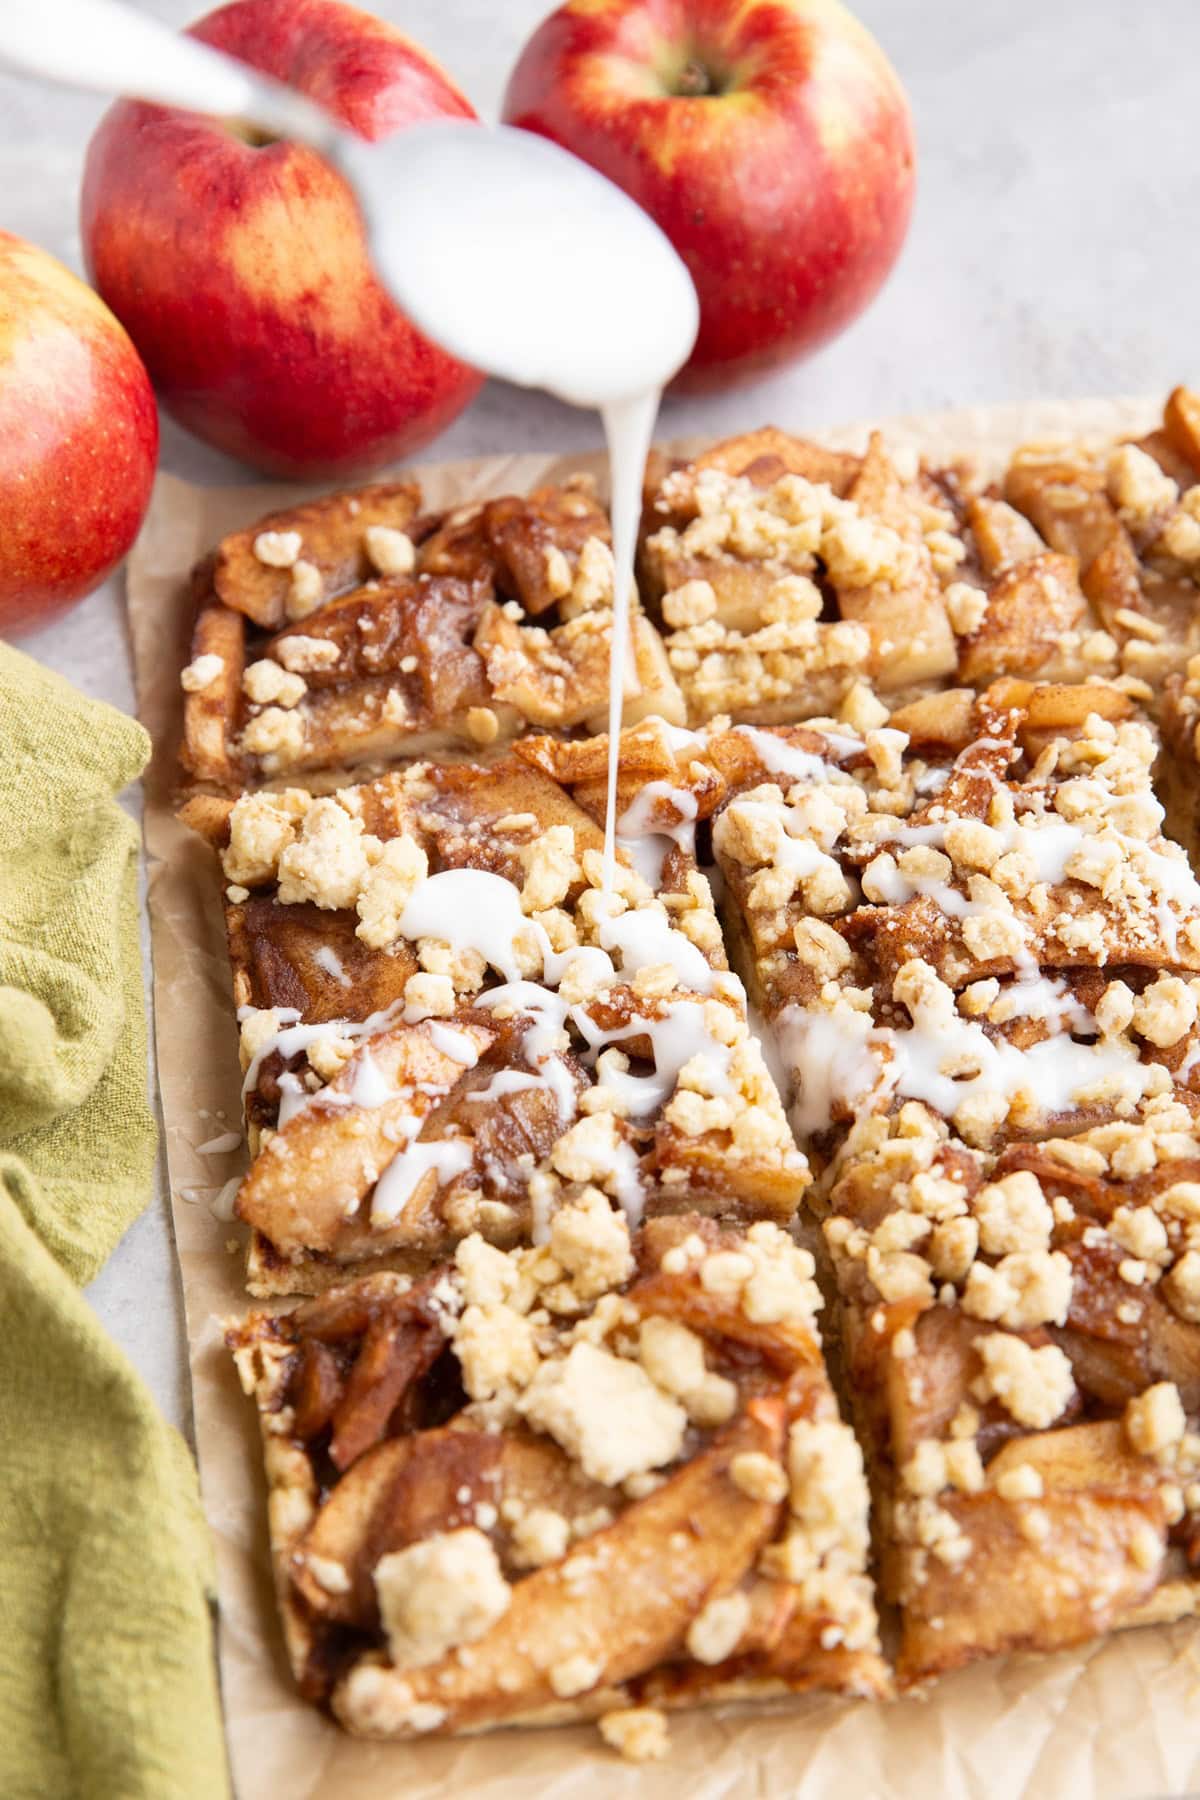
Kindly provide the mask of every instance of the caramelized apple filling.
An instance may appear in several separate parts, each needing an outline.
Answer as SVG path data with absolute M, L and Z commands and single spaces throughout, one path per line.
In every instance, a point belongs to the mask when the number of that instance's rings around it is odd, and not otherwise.
M 268 1466 L 272 1549 L 290 1656 L 303 1693 L 328 1703 L 346 1728 L 366 1736 L 395 1737 L 694 1702 L 708 1695 L 819 1688 L 869 1695 L 887 1687 L 867 1575 L 867 1497 L 858 1445 L 839 1415 L 820 1357 L 812 1257 L 767 1222 L 735 1234 L 696 1214 L 655 1221 L 634 1236 L 596 1188 L 574 1187 L 555 1216 L 545 1245 L 502 1253 L 472 1235 L 449 1264 L 418 1281 L 377 1273 L 281 1315 L 253 1315 L 227 1332 L 244 1385 L 258 1405 Z

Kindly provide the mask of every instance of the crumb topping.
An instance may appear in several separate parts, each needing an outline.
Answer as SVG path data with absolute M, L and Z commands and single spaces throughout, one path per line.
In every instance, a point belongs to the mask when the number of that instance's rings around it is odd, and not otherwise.
M 996 1399 L 1020 1423 L 1035 1429 L 1045 1429 L 1061 1416 L 1074 1394 L 1075 1386 L 1070 1359 L 1054 1344 L 1033 1349 L 1025 1340 L 1008 1332 L 996 1332 L 976 1340 L 976 1348 L 984 1366 L 973 1390 L 978 1400 Z
M 626 1760 L 636 1763 L 664 1759 L 670 1750 L 670 1741 L 666 1717 L 659 1709 L 641 1707 L 616 1710 L 602 1715 L 598 1721 L 598 1728 L 603 1739 Z
M 224 673 L 225 661 L 220 655 L 211 652 L 202 654 L 193 659 L 183 670 L 180 677 L 181 686 L 186 693 L 201 693 L 215 684 Z
M 271 568 L 290 569 L 295 565 L 303 547 L 300 534 L 295 531 L 280 531 L 270 530 L 258 533 L 253 543 L 253 554 L 260 563 Z
M 381 1557 L 372 1575 L 392 1659 L 397 1666 L 418 1668 L 437 1661 L 448 1651 L 479 1640 L 508 1609 L 512 1595 L 491 1542 L 480 1530 L 470 1527 L 438 1534 Z

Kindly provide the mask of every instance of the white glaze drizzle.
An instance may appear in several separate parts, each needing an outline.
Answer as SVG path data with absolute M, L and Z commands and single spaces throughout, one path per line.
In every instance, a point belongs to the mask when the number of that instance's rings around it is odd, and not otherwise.
M 781 1012 L 777 1028 L 782 1054 L 797 1083 L 792 1113 L 797 1130 L 810 1135 L 828 1128 L 837 1111 L 853 1111 L 889 1093 L 923 1102 L 950 1119 L 964 1100 L 982 1092 L 1011 1100 L 1021 1092 L 1033 1096 L 1045 1116 L 1060 1114 L 1086 1102 L 1088 1095 L 1116 1077 L 1131 1100 L 1139 1097 L 1155 1072 L 1142 1066 L 1133 1048 L 1109 1042 L 1079 1042 L 1062 1030 L 1022 1050 L 1004 1038 L 990 1037 L 979 1023 L 946 1008 L 905 1028 L 875 1026 L 869 1013 L 843 1009 L 830 1013 L 793 1005 Z M 1057 985 L 1040 979 L 1026 984 L 1042 1012 L 1031 1007 L 1028 1016 L 1060 1019 L 1073 1030 L 1095 1025 L 1071 997 L 1042 991 Z M 951 1058 L 960 1074 L 941 1072 Z
M 307 1049 L 314 1043 L 346 1039 L 356 1043 L 389 1028 L 401 1016 L 403 1003 L 397 1001 L 359 1021 L 336 1019 L 309 1025 L 299 1024 L 300 1013 L 294 1008 L 275 1008 L 280 1028 L 264 1041 L 250 1061 L 243 1080 L 242 1095 L 244 1100 L 255 1086 L 262 1063 L 277 1051 L 285 1061 Z M 241 1007 L 236 1017 L 242 1022 L 257 1010 L 252 1007 Z
M 397 1089 L 386 1078 L 373 1057 L 368 1046 L 364 1045 L 356 1054 L 353 1079 L 348 1096 L 354 1106 L 369 1110 L 378 1108 L 396 1097 Z
M 600 1075 L 601 1084 L 611 1089 L 627 1116 L 641 1118 L 656 1110 L 673 1091 L 683 1066 L 699 1055 L 709 1064 L 708 1090 L 714 1094 L 730 1092 L 728 1069 L 732 1051 L 715 1040 L 705 1025 L 703 1004 L 693 1000 L 671 1001 L 660 1018 L 635 1015 L 627 1024 L 615 1030 L 602 1030 L 583 1007 L 571 1008 L 571 1018 L 589 1046 L 593 1061 L 604 1048 L 642 1037 L 649 1039 L 652 1051 L 653 1070 L 644 1074 L 607 1068 Z
M 491 1010 L 502 1008 L 529 1016 L 530 1022 L 522 1035 L 521 1050 L 531 1075 L 521 1078 L 521 1086 L 547 1087 L 555 1097 L 561 1127 L 568 1125 L 576 1117 L 577 1105 L 575 1083 L 561 1055 L 564 1025 L 569 1009 L 557 994 L 528 981 L 516 981 L 491 990 L 478 997 L 478 1004 Z M 517 1076 L 517 1071 L 500 1071 L 487 1087 L 471 1094 L 473 1100 L 489 1099 L 520 1090 L 513 1080 L 499 1086 L 505 1076 Z
M 625 677 L 630 652 L 630 606 L 634 581 L 634 561 L 640 517 L 643 474 L 659 403 L 659 391 L 651 390 L 601 407 L 601 414 L 609 449 L 614 572 L 613 607 L 609 672 L 608 756 L 602 886 L 605 895 L 612 894 L 616 863 L 617 795 L 621 727 L 624 709 Z
M 468 1069 L 477 1065 L 479 1055 L 475 1040 L 467 1033 L 436 1020 L 430 1020 L 428 1029 L 431 1042 L 439 1052 Z
M 400 934 L 412 941 L 427 937 L 451 943 L 457 950 L 472 949 L 508 981 L 519 981 L 523 976 L 515 952 L 515 939 L 533 937 L 541 947 L 549 948 L 543 929 L 523 914 L 518 891 L 512 882 L 492 872 L 471 868 L 456 868 L 438 872 L 421 881 L 406 904 L 399 923 Z
M 735 731 L 750 743 L 761 763 L 773 774 L 786 775 L 791 782 L 807 782 L 813 784 L 844 783 L 851 782 L 853 777 L 829 760 L 794 745 L 766 730 L 752 726 L 735 726 Z M 863 742 L 856 737 L 822 731 L 822 735 L 836 754 L 853 754 L 863 749 Z
M 602 922 L 597 933 L 604 950 L 617 952 L 620 957 L 620 974 L 627 981 L 642 968 L 669 964 L 674 968 L 682 985 L 698 993 L 711 994 L 714 984 L 714 972 L 696 945 L 670 925 L 665 913 L 653 908 L 629 909 Z
M 313 953 L 313 962 L 341 986 L 349 989 L 352 985 L 351 978 L 347 973 L 338 955 L 330 946 L 322 945 Z
M 372 1195 L 371 1224 L 375 1227 L 387 1227 L 395 1222 L 427 1173 L 435 1171 L 439 1187 L 465 1172 L 471 1165 L 474 1153 L 474 1138 L 455 1137 L 442 1139 L 411 1141 L 405 1145 L 380 1176 Z
M 695 855 L 695 823 L 699 805 L 694 794 L 665 780 L 655 780 L 646 784 L 617 820 L 617 845 L 629 855 L 635 869 L 653 889 L 661 883 L 663 864 L 672 844 L 686 853 Z M 681 816 L 674 822 L 654 817 L 660 801 L 666 801 Z
M 230 1153 L 238 1148 L 243 1141 L 241 1133 L 234 1131 L 226 1131 L 197 1146 L 197 1155 L 218 1155 Z

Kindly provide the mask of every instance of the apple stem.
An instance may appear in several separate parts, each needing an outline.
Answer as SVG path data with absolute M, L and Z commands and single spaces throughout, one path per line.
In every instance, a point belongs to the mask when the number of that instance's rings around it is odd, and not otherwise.
M 266 148 L 280 140 L 276 136 L 262 130 L 256 126 L 241 120 L 225 120 L 226 128 L 235 136 L 252 148 Z
M 676 80 L 675 91 L 679 97 L 702 97 L 712 94 L 714 85 L 709 70 L 699 60 L 691 59 L 683 67 Z

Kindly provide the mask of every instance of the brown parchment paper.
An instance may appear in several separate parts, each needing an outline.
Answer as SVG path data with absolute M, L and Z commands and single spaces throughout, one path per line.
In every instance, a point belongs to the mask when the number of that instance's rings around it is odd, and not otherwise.
M 1130 1632 L 1075 1653 L 988 1663 L 947 1678 L 929 1698 L 877 1705 L 821 1699 L 675 1715 L 668 1762 L 634 1767 L 603 1748 L 593 1726 L 493 1734 L 465 1740 L 380 1745 L 351 1740 L 293 1693 L 277 1626 L 267 1554 L 264 1492 L 256 1421 L 221 1343 L 221 1319 L 245 1309 L 240 1228 L 215 1218 L 208 1203 L 244 1165 L 245 1151 L 201 1155 L 197 1147 L 240 1125 L 239 1070 L 217 871 L 209 851 L 172 817 L 181 711 L 178 672 L 186 661 L 190 622 L 182 584 L 190 567 L 221 535 L 305 494 L 275 485 L 205 490 L 162 475 L 128 572 L 128 603 L 141 715 L 155 742 L 145 807 L 158 1063 L 174 1223 L 182 1272 L 201 1483 L 218 1562 L 220 1667 L 231 1762 L 240 1800 L 354 1800 L 403 1794 L 410 1800 L 468 1794 L 484 1800 L 587 1800 L 638 1795 L 653 1800 L 732 1800 L 740 1796 L 891 1800 L 1006 1800 L 1018 1794 L 1099 1800 L 1182 1793 L 1200 1787 L 1200 1633 L 1192 1623 Z M 890 441 L 937 455 L 967 453 L 993 466 L 1020 441 L 1062 435 L 1098 437 L 1147 429 L 1156 415 L 1154 402 L 1125 399 L 978 410 L 883 423 Z M 600 457 L 521 455 L 435 466 L 418 471 L 430 506 L 524 488 L 583 465 L 604 473 Z M 865 427 L 818 434 L 837 445 L 862 448 Z

